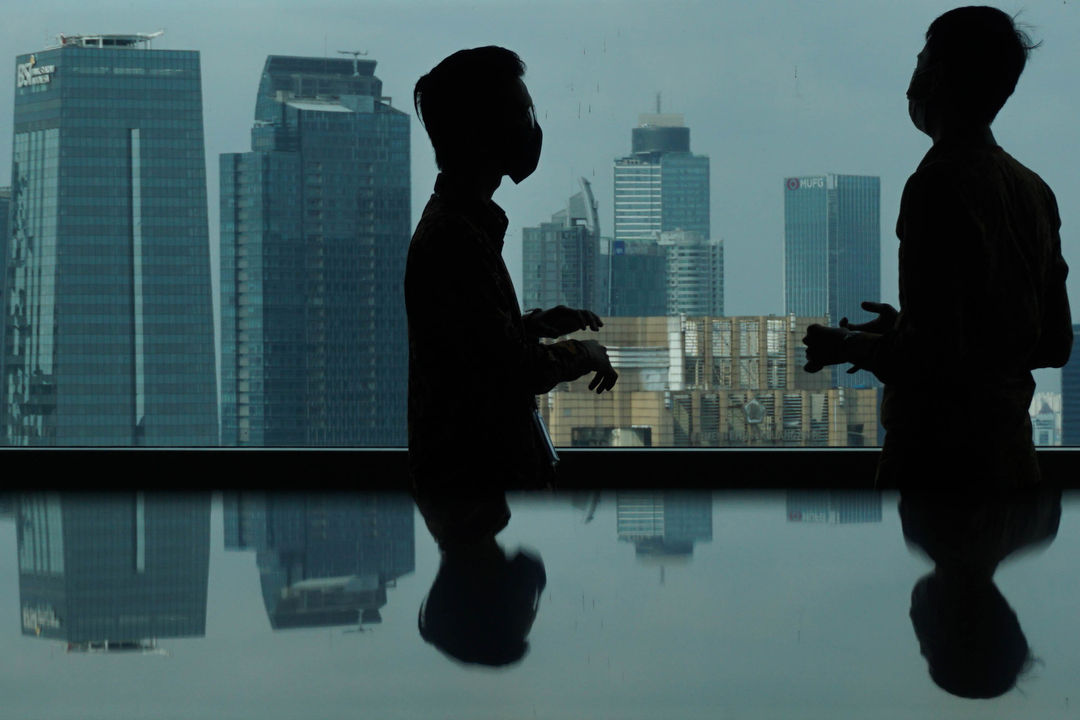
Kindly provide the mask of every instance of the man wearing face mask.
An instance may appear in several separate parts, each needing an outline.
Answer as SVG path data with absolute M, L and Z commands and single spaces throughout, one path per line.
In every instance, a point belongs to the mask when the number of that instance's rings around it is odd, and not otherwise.
M 1065 281 L 1068 269 L 1061 255 L 1058 207 L 1053 193 L 1041 178 L 999 147 L 989 125 L 1014 89 L 1033 45 L 1007 14 L 991 7 L 963 7 L 945 13 L 931 24 L 907 93 L 912 123 L 934 143 L 904 188 L 898 221 L 900 310 L 875 302 L 863 302 L 864 309 L 879 314 L 873 322 L 855 325 L 842 318 L 839 329 L 811 325 L 805 339 L 809 372 L 838 362 L 872 370 L 885 384 L 881 415 L 886 437 L 878 469 L 879 484 L 942 483 L 1004 487 L 1029 485 L 1039 481 L 1028 412 L 1034 389 L 1031 369 L 1064 366 L 1071 351 L 1072 331 Z
M 536 408 L 535 396 L 591 371 L 596 373 L 589 387 L 599 393 L 611 389 L 617 378 L 603 346 L 593 340 L 540 343 L 540 338 L 556 338 L 583 329 L 597 330 L 603 324 L 593 312 L 562 307 L 523 315 L 501 254 L 508 220 L 491 198 L 504 176 L 519 184 L 537 168 L 543 138 L 529 92 L 521 79 L 526 68 L 518 56 L 505 48 L 490 46 L 454 52 L 416 83 L 413 104 L 431 140 L 440 175 L 410 244 L 404 283 L 410 343 L 409 392 L 409 467 L 414 494 L 432 533 L 441 543 L 478 542 L 502 529 L 509 517 L 503 492 L 507 488 L 550 487 L 554 463 Z

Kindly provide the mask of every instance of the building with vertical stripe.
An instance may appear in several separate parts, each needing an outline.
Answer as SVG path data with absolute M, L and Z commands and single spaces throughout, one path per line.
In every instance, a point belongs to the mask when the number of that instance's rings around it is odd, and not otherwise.
M 0 435 L 6 444 L 28 446 L 216 445 L 219 437 L 216 389 L 200 65 L 198 52 L 150 48 L 156 35 L 61 36 L 56 46 L 16 58 L 10 230 L 4 261 L 3 345 L 0 387 Z

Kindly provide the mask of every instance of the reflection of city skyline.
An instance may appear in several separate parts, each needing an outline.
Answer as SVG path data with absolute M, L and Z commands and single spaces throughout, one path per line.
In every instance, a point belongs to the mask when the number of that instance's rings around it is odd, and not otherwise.
M 789 490 L 786 494 L 786 513 L 788 522 L 839 524 L 874 523 L 882 521 L 882 497 L 879 491 L 863 490 L 833 491 L 815 490 Z
M 414 507 L 409 496 L 383 495 L 271 495 L 263 493 L 227 493 L 223 495 L 225 549 L 255 551 L 264 603 L 272 629 L 374 624 L 381 622 L 380 609 L 387 604 L 387 589 L 395 586 L 397 578 L 412 573 L 415 567 Z
M 619 491 L 616 496 L 617 533 L 620 542 L 633 542 L 637 559 L 642 562 L 656 561 L 661 565 L 680 561 L 687 562 L 692 558 L 695 542 L 712 541 L 712 502 L 710 493 L 686 491 Z
M 153 493 L 131 493 L 94 496 L 74 496 L 54 494 L 22 494 L 15 501 L 22 634 L 68 642 L 68 651 L 125 650 L 149 651 L 160 638 L 200 637 L 205 634 L 209 556 L 210 497 L 207 492 L 165 496 Z

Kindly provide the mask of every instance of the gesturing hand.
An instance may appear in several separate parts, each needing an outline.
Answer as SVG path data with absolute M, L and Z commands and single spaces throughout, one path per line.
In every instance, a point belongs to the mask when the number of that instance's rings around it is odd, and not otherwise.
M 882 334 L 893 328 L 899 313 L 891 304 L 865 301 L 861 303 L 862 309 L 873 313 L 877 313 L 878 317 L 865 323 L 853 324 L 845 317 L 840 320 L 839 326 L 844 329 Z
M 807 362 L 804 366 L 804 370 L 811 373 L 819 372 L 825 366 L 846 362 L 843 341 L 852 331 L 846 328 L 834 328 L 812 323 L 807 329 L 803 342 L 806 346 L 806 354 Z
M 556 338 L 581 330 L 588 329 L 595 331 L 602 327 L 603 323 L 599 316 L 589 310 L 575 309 L 566 306 L 560 305 L 549 309 L 532 313 L 528 316 L 531 328 L 539 337 Z
M 589 362 L 589 369 L 597 372 L 589 385 L 589 390 L 595 390 L 597 394 L 612 389 L 618 378 L 618 374 L 612 367 L 605 347 L 595 340 L 580 341 Z

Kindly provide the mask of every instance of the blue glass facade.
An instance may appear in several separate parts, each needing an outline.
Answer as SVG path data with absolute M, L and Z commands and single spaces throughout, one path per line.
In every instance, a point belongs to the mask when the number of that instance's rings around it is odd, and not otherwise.
M 614 242 L 609 252 L 610 280 L 608 316 L 637 316 L 676 314 L 681 311 L 668 302 L 669 271 L 677 270 L 664 262 L 664 252 L 655 247 L 662 231 L 684 231 L 695 233 L 704 240 L 710 240 L 710 182 L 709 157 L 691 154 L 689 131 L 682 123 L 682 115 L 642 115 L 639 126 L 632 131 L 632 154 L 614 161 Z M 722 297 L 722 276 L 716 280 Z
M 11 445 L 217 445 L 218 428 L 199 56 L 197 52 L 144 49 L 136 44 L 93 47 L 67 45 L 17 58 L 10 228 L 4 263 L 4 339 L 0 385 L 0 420 L 4 442 Z
M 224 497 L 225 543 L 229 550 L 255 550 L 265 606 L 273 629 L 379 623 L 379 610 L 387 603 L 387 589 L 396 585 L 396 579 L 415 571 L 415 506 L 407 495 L 270 495 L 259 493 L 241 493 Z
M 877 176 L 829 175 L 786 178 L 784 185 L 785 255 L 785 313 L 801 316 L 821 316 L 827 314 L 834 325 L 844 316 L 856 322 L 869 318 L 859 305 L 864 300 L 879 301 L 881 296 L 880 258 L 881 246 L 880 221 L 880 180 Z M 878 382 L 870 372 L 862 371 L 849 375 L 840 368 L 834 368 L 834 376 L 838 387 L 873 387 Z
M 374 62 L 269 56 L 258 92 L 251 152 L 221 155 L 222 439 L 224 446 L 397 446 L 406 442 L 407 331 L 402 282 L 411 227 L 410 204 L 409 117 L 382 98 Z
M 136 493 L 70 497 L 50 494 L 27 494 L 16 497 L 16 513 L 22 634 L 77 643 L 123 643 L 169 637 L 197 637 L 205 634 L 209 562 L 210 494 L 189 493 L 174 495 Z
M 1074 336 L 1072 349 L 1069 361 L 1061 370 L 1062 412 L 1062 435 L 1061 444 L 1065 446 L 1080 446 L 1080 325 L 1073 325 Z

